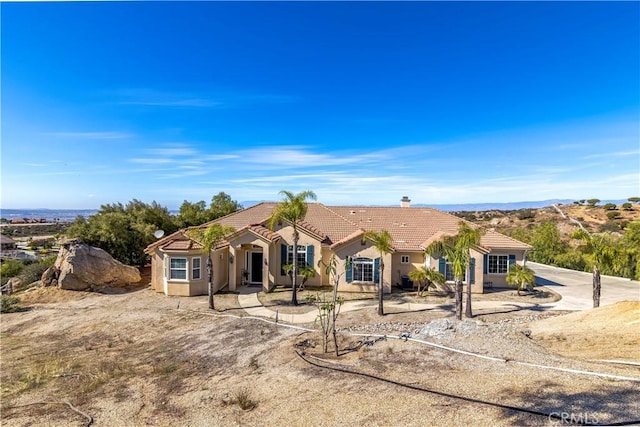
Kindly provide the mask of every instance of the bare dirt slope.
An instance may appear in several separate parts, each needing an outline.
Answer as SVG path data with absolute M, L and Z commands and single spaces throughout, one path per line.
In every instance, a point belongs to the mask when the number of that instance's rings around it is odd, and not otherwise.
M 537 321 L 530 324 L 533 338 L 546 348 L 569 357 L 584 359 L 620 359 L 640 362 L 640 301 L 627 301 L 590 310 L 582 311 Z
M 273 325 L 259 320 L 243 318 L 234 294 L 216 295 L 216 304 L 225 310 L 214 315 L 207 309 L 206 297 L 172 298 L 143 289 L 117 294 L 101 294 L 44 289 L 25 296 L 29 310 L 2 315 L 0 327 L 2 350 L 2 386 L 1 421 L 3 426 L 45 425 L 50 426 L 87 425 L 87 420 L 64 402 L 91 416 L 95 426 L 241 425 L 322 426 L 357 425 L 389 426 L 462 425 L 494 426 L 559 424 L 545 416 L 527 414 L 508 407 L 520 407 L 547 413 L 569 412 L 601 422 L 640 420 L 640 408 L 636 406 L 640 382 L 582 375 L 515 364 L 513 360 L 601 372 L 621 376 L 640 377 L 637 368 L 574 361 L 552 354 L 522 333 L 524 321 L 554 315 L 532 311 L 515 312 L 480 321 L 454 322 L 448 312 L 375 316 L 375 307 L 358 319 L 355 312 L 349 314 L 349 329 L 354 332 L 390 334 L 409 330 L 412 337 L 452 347 L 512 360 L 508 362 L 482 359 L 410 341 L 357 337 L 342 333 L 341 348 L 356 347 L 361 339 L 360 349 L 336 358 L 322 353 L 319 347 L 295 347 L 303 342 L 320 344 L 318 334 Z M 310 359 L 318 364 L 380 377 L 363 376 L 317 367 L 303 360 L 295 350 L 324 360 Z

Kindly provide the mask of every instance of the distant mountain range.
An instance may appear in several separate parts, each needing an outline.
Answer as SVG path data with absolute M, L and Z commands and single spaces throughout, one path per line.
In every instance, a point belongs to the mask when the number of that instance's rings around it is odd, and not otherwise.
M 549 206 L 553 204 L 572 204 L 575 199 L 548 199 L 550 200 L 536 201 L 508 202 L 509 203 L 480 203 L 458 204 L 431 204 L 415 203 L 410 206 L 415 207 L 430 207 L 444 211 L 452 212 L 455 211 L 476 211 L 499 210 L 507 210 L 530 209 L 541 208 Z M 244 201 L 240 203 L 245 209 L 261 202 L 261 201 Z M 613 203 L 620 204 L 626 202 L 626 200 L 603 200 L 598 204 Z M 382 206 L 394 206 L 392 205 L 379 205 Z

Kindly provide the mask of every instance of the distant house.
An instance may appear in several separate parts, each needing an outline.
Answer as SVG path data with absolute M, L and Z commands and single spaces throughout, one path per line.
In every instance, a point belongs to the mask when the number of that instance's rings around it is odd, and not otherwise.
M 12 239 L 4 235 L 0 235 L 0 249 L 4 251 L 5 250 L 12 250 L 17 248 L 17 243 Z
M 232 226 L 237 230 L 212 251 L 215 291 L 225 288 L 233 291 L 243 284 L 256 285 L 267 291 L 277 285 L 290 285 L 290 279 L 285 273 L 282 267 L 295 261 L 300 265 L 309 265 L 316 269 L 316 277 L 310 278 L 305 286 L 330 285 L 330 279 L 318 264 L 319 259 L 327 263 L 332 254 L 338 259 L 340 272 L 339 291 L 375 292 L 378 279 L 379 253 L 363 235 L 368 230 L 388 230 L 393 238 L 393 252 L 384 256 L 384 291 L 390 293 L 392 285 L 397 285 L 413 270 L 421 266 L 439 269 L 449 281 L 453 279 L 447 260 L 426 256 L 424 250 L 430 243 L 448 235 L 456 235 L 461 218 L 432 208 L 412 207 L 406 196 L 399 207 L 328 206 L 318 203 L 309 203 L 306 218 L 297 224 L 300 236 L 297 248 L 293 248 L 293 229 L 290 223 L 284 222 L 271 231 L 266 225 L 277 203 L 267 202 L 242 210 L 197 227 L 204 228 L 214 223 Z M 150 244 L 145 250 L 152 260 L 151 288 L 169 295 L 202 295 L 207 293 L 206 256 L 201 245 L 189 238 L 183 229 Z M 465 283 L 471 283 L 473 293 L 482 293 L 486 286 L 506 286 L 505 276 L 513 263 L 524 263 L 531 246 L 488 229 L 481 239 L 481 246 L 472 251 L 471 268 L 466 272 Z

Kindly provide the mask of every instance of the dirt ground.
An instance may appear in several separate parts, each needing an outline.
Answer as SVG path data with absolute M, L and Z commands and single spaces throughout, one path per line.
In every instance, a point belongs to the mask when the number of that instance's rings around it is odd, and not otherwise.
M 328 426 L 351 425 L 396 426 L 455 425 L 503 426 L 510 425 L 561 425 L 563 421 L 548 417 L 552 413 L 594 422 L 621 422 L 640 419 L 637 401 L 640 382 L 623 378 L 640 378 L 639 367 L 565 358 L 561 353 L 573 354 L 569 344 L 589 333 L 606 340 L 610 349 L 622 345 L 639 348 L 628 336 L 602 336 L 601 331 L 586 327 L 591 319 L 570 314 L 524 310 L 506 313 L 480 313 L 473 321 L 455 322 L 449 312 L 392 313 L 380 318 L 372 308 L 339 316 L 341 356 L 321 353 L 320 334 L 245 318 L 234 293 L 216 294 L 217 312 L 208 311 L 206 297 L 167 297 L 142 287 L 110 293 L 74 292 L 48 288 L 21 294 L 25 311 L 1 315 L 1 421 L 3 426 L 47 425 L 51 426 L 88 425 L 90 419 L 95 426 L 235 425 Z M 549 341 L 536 325 L 545 323 L 557 325 L 583 325 L 563 340 L 553 340 L 552 352 L 544 347 Z M 608 374 L 603 377 L 532 366 L 518 362 Z M 637 310 L 617 309 L 628 322 L 638 322 Z M 491 360 L 449 350 L 453 348 L 499 359 Z M 588 358 L 604 358 L 605 346 Z M 597 317 L 598 324 L 605 322 L 610 313 Z M 403 332 L 408 339 L 395 339 Z M 440 348 L 417 341 L 436 343 Z
M 610 359 L 633 360 L 640 362 L 640 301 L 628 301 L 609 306 L 604 306 L 593 310 L 576 312 L 561 317 L 545 319 L 530 324 L 533 336 L 540 344 L 549 349 L 577 359 Z

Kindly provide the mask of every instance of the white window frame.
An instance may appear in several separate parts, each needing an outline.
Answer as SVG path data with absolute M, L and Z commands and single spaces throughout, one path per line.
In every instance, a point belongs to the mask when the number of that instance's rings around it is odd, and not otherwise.
M 201 267 L 202 265 L 201 258 L 199 257 L 193 257 L 192 260 L 191 268 L 192 276 L 191 275 L 192 280 L 201 280 L 202 278 L 202 271 Z M 196 271 L 197 273 L 197 278 L 196 275 Z
M 445 264 L 445 278 L 446 282 L 451 283 L 455 283 L 455 279 L 453 273 L 451 263 L 447 261 Z M 468 275 L 468 268 L 466 272 L 465 270 L 465 276 L 462 283 L 467 283 Z
M 173 281 L 188 281 L 189 261 L 188 257 L 169 257 L 169 265 L 168 274 L 169 272 L 168 280 Z M 180 267 L 175 267 L 171 264 L 174 260 L 178 261 L 179 260 L 184 260 L 185 263 L 184 268 Z M 173 277 L 173 271 L 177 272 L 184 271 L 184 278 L 179 278 Z
M 400 263 L 403 264 L 409 264 L 410 262 L 410 256 L 408 255 L 401 255 Z
M 374 283 L 374 259 L 364 257 L 352 258 L 352 282 L 369 283 Z M 370 272 L 365 270 L 365 268 L 357 266 L 370 266 Z M 364 280 L 367 278 L 364 274 L 371 276 L 371 280 Z
M 297 248 L 297 257 L 296 257 L 298 268 L 301 268 L 307 265 L 307 246 L 303 245 L 298 245 Z M 293 245 L 287 245 L 287 260 L 286 264 L 293 264 Z
M 509 255 L 503 254 L 489 254 L 487 260 L 487 274 L 502 275 L 506 275 L 509 270 Z M 496 259 L 494 260 L 492 264 L 492 259 Z

